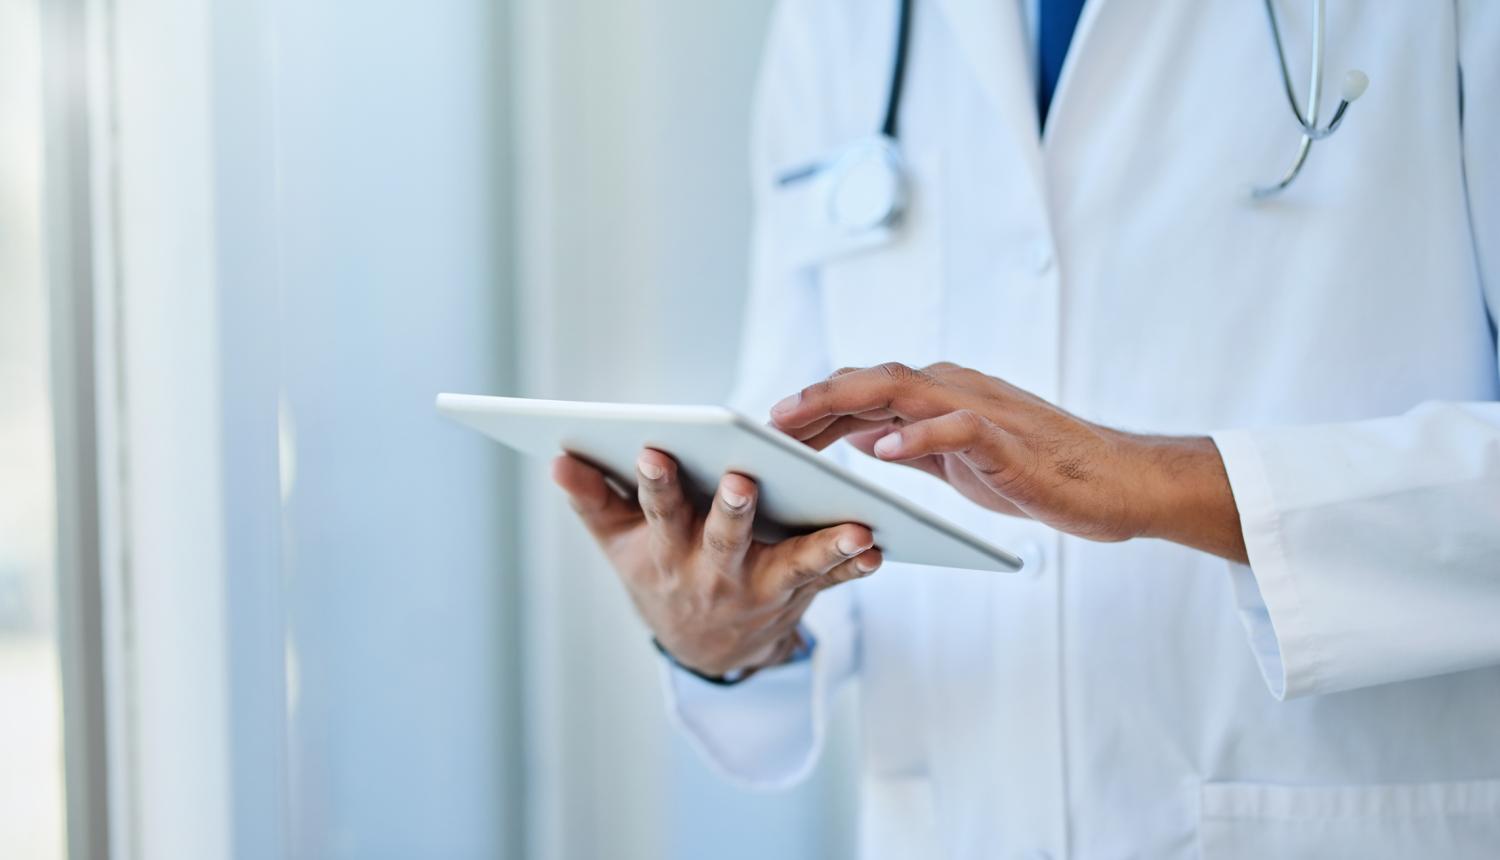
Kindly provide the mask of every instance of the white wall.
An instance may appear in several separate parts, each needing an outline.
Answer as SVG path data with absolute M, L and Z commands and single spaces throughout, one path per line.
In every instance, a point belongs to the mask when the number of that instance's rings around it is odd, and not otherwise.
M 513 854 L 520 846 L 510 757 L 518 730 L 506 695 L 513 609 L 507 602 L 505 473 L 497 447 L 439 418 L 432 405 L 438 390 L 485 391 L 505 386 L 508 316 L 502 179 L 506 162 L 501 5 L 485 0 L 364 0 L 277 0 L 275 7 L 277 166 L 280 272 L 284 526 L 281 564 L 287 632 L 292 857 L 301 858 L 486 858 Z
M 526 394 L 555 397 L 690 402 L 720 402 L 730 385 L 746 271 L 748 219 L 748 106 L 770 3 L 700 3 L 694 0 L 523 0 L 517 20 L 518 150 L 522 378 Z M 852 855 L 847 747 L 839 747 L 813 783 L 787 795 L 760 795 L 725 786 L 666 727 L 647 630 L 637 621 L 613 575 L 546 481 L 535 471 L 526 491 L 525 575 L 532 775 L 536 778 L 530 843 L 536 857 L 831 857 Z
M 127 835 L 139 858 L 828 857 L 852 853 L 847 739 L 810 784 L 787 795 L 754 795 L 722 784 L 666 728 L 648 638 L 608 569 L 536 467 L 521 473 L 491 444 L 435 417 L 431 398 L 440 389 L 683 402 L 721 400 L 730 383 L 746 264 L 748 102 L 769 3 L 707 4 L 690 0 L 373 0 L 356 4 L 331 0 L 117 0 L 119 287 L 105 306 L 108 354 L 118 358 L 120 433 L 105 427 L 123 466 L 106 484 L 122 497 L 119 579 L 128 614 L 129 741 L 112 761 L 130 780 Z

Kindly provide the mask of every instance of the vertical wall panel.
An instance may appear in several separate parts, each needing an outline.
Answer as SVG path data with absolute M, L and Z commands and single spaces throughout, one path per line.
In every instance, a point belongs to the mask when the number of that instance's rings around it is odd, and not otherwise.
M 506 151 L 498 129 L 499 7 L 487 0 L 336 2 L 332 0 L 283 0 L 276 4 L 278 211 L 281 251 L 283 572 L 288 625 L 287 654 L 293 856 L 300 858 L 486 858 L 504 855 L 519 836 L 507 787 L 507 739 L 520 729 L 507 718 L 504 473 L 498 447 L 437 417 L 432 402 L 438 390 L 489 391 L 504 385 L 504 211 L 496 199 Z
M 119 243 L 115 359 L 120 381 L 118 433 L 110 441 L 124 451 L 120 489 L 126 537 L 128 594 L 121 598 L 129 617 L 128 689 L 130 730 L 121 760 L 131 773 L 134 856 L 167 860 L 226 857 L 230 850 L 230 779 L 227 701 L 221 427 L 213 174 L 211 22 L 207 6 L 198 0 L 121 0 L 114 30 L 115 160 Z

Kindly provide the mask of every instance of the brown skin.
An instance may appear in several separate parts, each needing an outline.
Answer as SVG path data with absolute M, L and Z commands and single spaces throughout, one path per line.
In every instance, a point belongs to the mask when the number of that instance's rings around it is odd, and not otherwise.
M 842 438 L 868 455 L 917 468 L 941 478 L 971 500 L 993 511 L 1038 520 L 1064 532 L 1103 542 L 1155 536 L 1243 563 L 1247 554 L 1234 500 L 1217 446 L 1207 437 L 1170 437 L 1130 434 L 1087 422 L 1001 380 L 945 362 L 918 371 L 899 364 L 844 370 L 776 404 L 772 424 L 818 450 Z M 553 476 L 617 570 L 640 614 L 664 646 L 683 664 L 712 676 L 783 663 L 798 645 L 795 627 L 817 592 L 872 573 L 882 560 L 868 528 L 846 524 L 772 545 L 750 538 L 757 498 L 754 481 L 734 473 L 723 475 L 710 512 L 696 512 L 683 494 L 673 459 L 649 448 L 639 456 L 636 500 L 617 496 L 597 469 L 567 455 L 554 462 Z
M 662 644 L 680 663 L 715 677 L 734 670 L 755 669 L 784 662 L 797 647 L 796 625 L 817 592 L 873 573 L 883 560 L 868 528 L 848 523 L 770 545 L 751 539 L 757 496 L 755 482 L 740 474 L 724 474 L 709 512 L 696 511 L 683 493 L 675 461 L 662 452 L 646 448 L 637 461 L 638 498 L 626 500 L 611 489 L 600 471 L 576 458 L 564 456 L 554 461 L 553 476 L 617 571 L 640 614 Z
M 772 409 L 773 425 L 818 450 L 841 438 L 868 455 L 917 468 L 941 478 L 971 500 L 994 511 L 1034 519 L 1067 533 L 1099 541 L 1121 541 L 1138 537 L 1162 538 L 1241 563 L 1248 561 L 1238 513 L 1221 457 L 1211 438 L 1135 435 L 1090 423 L 1001 380 L 946 362 L 918 370 L 894 363 L 871 368 L 848 368 L 783 400 Z

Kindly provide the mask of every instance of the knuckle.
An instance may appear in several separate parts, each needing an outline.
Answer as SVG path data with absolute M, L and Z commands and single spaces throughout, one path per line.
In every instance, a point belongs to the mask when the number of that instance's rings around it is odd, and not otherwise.
M 820 572 L 818 565 L 810 563 L 803 559 L 795 559 L 788 565 L 787 574 L 787 579 L 794 584 L 806 583 L 817 576 Z
M 991 381 L 991 377 L 981 371 L 970 368 L 958 368 L 954 374 L 961 378 L 966 382 L 974 384 Z
M 878 370 L 891 381 L 900 384 L 910 383 L 916 380 L 921 374 L 907 365 L 900 362 L 885 362 L 878 366 Z
M 721 532 L 712 531 L 705 533 L 704 540 L 705 549 L 716 555 L 730 555 L 737 551 L 741 545 L 740 541 Z
M 643 512 L 647 519 L 655 522 L 664 520 L 670 517 L 673 512 L 673 508 L 656 500 L 652 501 L 642 506 Z
M 967 434 L 978 435 L 984 432 L 988 426 L 988 420 L 971 409 L 962 409 L 953 413 L 953 418 Z
M 845 366 L 834 371 L 830 376 L 830 378 L 835 378 L 859 371 L 861 368 L 849 366 Z

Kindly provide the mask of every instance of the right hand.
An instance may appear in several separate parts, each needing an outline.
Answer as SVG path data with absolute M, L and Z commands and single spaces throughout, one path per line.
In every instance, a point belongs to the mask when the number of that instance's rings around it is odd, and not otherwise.
M 753 670 L 785 662 L 798 646 L 796 625 L 818 591 L 873 573 L 883 560 L 868 528 L 849 523 L 772 544 L 755 541 L 751 535 L 757 500 L 756 483 L 741 474 L 725 473 L 706 516 L 695 511 L 683 492 L 675 460 L 660 451 L 644 449 L 637 460 L 638 500 L 626 500 L 611 488 L 600 471 L 571 455 L 554 460 L 553 477 L 611 561 L 642 617 L 663 646 L 682 664 L 707 675 L 720 676 L 736 670 Z

